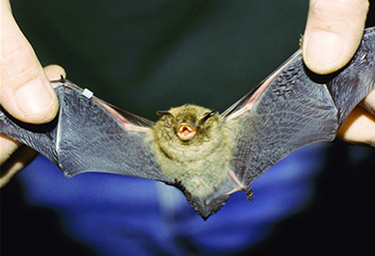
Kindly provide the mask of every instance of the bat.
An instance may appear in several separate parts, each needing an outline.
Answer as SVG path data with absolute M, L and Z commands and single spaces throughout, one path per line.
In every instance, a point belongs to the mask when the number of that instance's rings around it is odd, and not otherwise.
M 338 129 L 352 110 L 375 86 L 375 26 L 365 30 L 361 44 L 352 60 L 342 69 L 330 75 L 320 76 L 309 71 L 303 63 L 301 49 L 296 52 L 273 73 L 253 90 L 222 113 L 217 112 L 200 106 L 189 104 L 156 113 L 160 120 L 154 122 L 119 109 L 94 96 L 88 89 L 82 89 L 71 82 L 62 78 L 51 83 L 59 99 L 59 114 L 51 123 L 39 125 L 22 123 L 11 116 L 1 107 L 0 112 L 0 133 L 33 148 L 59 167 L 67 178 L 86 172 L 102 172 L 133 176 L 159 181 L 176 187 L 183 192 L 192 208 L 204 219 L 217 212 L 235 191 L 244 191 L 250 201 L 253 197 L 250 184 L 264 172 L 291 153 L 308 144 L 318 141 L 332 141 L 335 137 Z

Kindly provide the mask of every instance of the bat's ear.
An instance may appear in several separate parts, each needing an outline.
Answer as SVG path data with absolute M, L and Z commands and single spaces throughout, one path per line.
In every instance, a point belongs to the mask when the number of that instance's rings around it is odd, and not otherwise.
M 206 112 L 199 121 L 199 124 L 203 124 L 205 122 L 211 117 L 216 115 L 217 114 L 219 113 L 216 111 L 212 111 L 210 112 Z
M 165 111 L 157 111 L 157 113 L 156 113 L 159 118 L 165 121 L 166 125 L 169 127 L 173 126 L 174 122 L 175 124 L 175 119 L 173 115 L 173 114 L 169 113 L 171 112 Z

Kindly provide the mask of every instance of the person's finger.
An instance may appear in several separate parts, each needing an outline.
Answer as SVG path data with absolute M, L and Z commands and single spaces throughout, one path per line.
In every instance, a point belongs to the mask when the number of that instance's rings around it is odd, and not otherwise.
M 366 109 L 375 116 L 375 90 L 374 90 L 368 94 L 360 103 L 360 105 Z
M 57 113 L 58 107 L 57 98 L 32 48 L 18 27 L 12 15 L 9 3 L 9 1 L 3 0 L 0 3 L 0 61 L 0 103 L 9 114 L 24 122 L 33 123 L 43 123 L 51 121 Z
M 7 162 L 6 162 L 1 166 L 0 175 L 0 188 L 1 188 L 7 184 L 16 174 L 27 166 L 38 154 L 35 150 L 24 145 L 21 145 L 12 155 Z
M 61 76 L 65 78 L 66 77 L 66 73 L 64 69 L 60 66 L 54 64 L 52 65 L 51 65 L 44 67 L 44 71 L 50 81 L 57 80 L 58 80 L 62 77 Z
M 345 141 L 352 143 L 359 144 L 367 144 L 375 147 L 375 116 L 358 105 L 350 114 L 340 128 L 338 132 L 337 136 Z
M 309 69 L 318 74 L 328 74 L 336 71 L 346 65 L 352 57 L 357 49 L 361 40 L 363 33 L 367 14 L 369 6 L 368 0 L 310 0 L 309 12 L 302 45 L 304 61 Z
M 18 142 L 4 136 L 0 134 L 0 163 L 1 167 L 0 178 L 0 188 L 6 185 L 11 179 L 15 175 L 23 169 L 36 157 L 38 153 L 34 150 L 25 146 Z M 61 76 L 66 77 L 66 74 L 63 68 L 57 65 L 50 65 L 44 68 L 44 70 L 49 80 L 58 80 Z
M 0 166 L 6 161 L 7 161 L 12 154 L 16 151 L 21 144 L 22 143 L 20 143 L 5 136 L 0 134 Z

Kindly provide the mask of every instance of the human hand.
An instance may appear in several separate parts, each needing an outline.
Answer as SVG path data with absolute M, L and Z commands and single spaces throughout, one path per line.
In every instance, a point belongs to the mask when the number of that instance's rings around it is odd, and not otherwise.
M 303 53 L 304 61 L 309 69 L 318 74 L 330 74 L 340 69 L 348 63 L 355 53 L 360 43 L 363 33 L 367 14 L 369 6 L 369 0 L 310 0 L 310 4 L 308 16 L 303 42 Z M 357 106 L 348 117 L 339 130 L 338 136 L 348 142 L 369 144 L 375 147 L 375 91 L 373 91 L 361 102 L 360 107 Z
M 8 0 L 0 0 L 0 87 L 0 104 L 11 115 L 22 122 L 38 124 L 50 122 L 56 116 L 58 109 L 58 100 L 48 80 L 60 79 L 60 75 L 65 76 L 65 72 L 61 67 L 54 65 L 49 66 L 43 69 L 36 56 L 31 46 L 18 27 L 12 15 L 10 5 Z M 34 158 L 37 153 L 25 147 L 26 154 L 18 154 L 15 160 L 13 156 L 7 163 L 3 165 L 19 147 L 20 143 L 0 135 L 0 163 L 2 167 L 0 178 L 0 187 L 4 186 L 17 172 L 24 168 L 27 163 Z

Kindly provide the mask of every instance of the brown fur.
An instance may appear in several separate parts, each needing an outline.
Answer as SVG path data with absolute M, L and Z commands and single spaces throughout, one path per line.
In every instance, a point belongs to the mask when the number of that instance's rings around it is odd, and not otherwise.
M 157 161 L 161 167 L 165 175 L 174 180 L 178 180 L 192 195 L 203 199 L 209 197 L 222 183 L 228 177 L 227 173 L 230 168 L 230 161 L 232 157 L 235 144 L 233 136 L 224 120 L 217 113 L 206 119 L 206 121 L 202 122 L 204 118 L 211 110 L 195 105 L 183 105 L 183 106 L 171 109 L 167 112 L 168 120 L 161 118 L 156 124 L 153 129 L 154 149 Z M 197 132 L 195 136 L 192 140 L 185 142 L 179 139 L 176 133 L 179 126 L 183 122 L 188 123 L 197 128 Z

